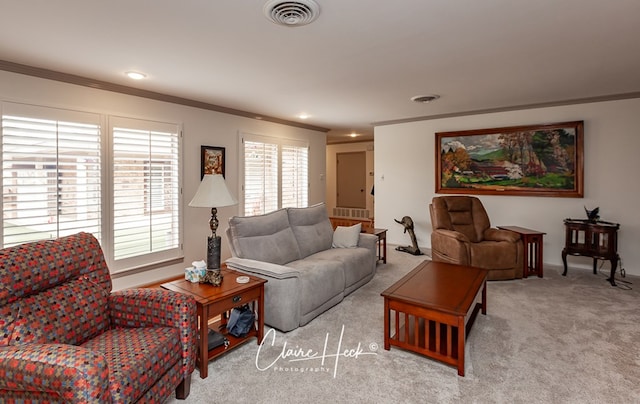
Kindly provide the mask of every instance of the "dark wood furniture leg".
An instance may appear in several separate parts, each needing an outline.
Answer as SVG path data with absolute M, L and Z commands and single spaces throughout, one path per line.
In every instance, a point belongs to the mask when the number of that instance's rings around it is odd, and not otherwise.
M 184 377 L 184 378 L 175 390 L 176 398 L 177 399 L 183 400 L 187 398 L 190 393 L 191 378 L 191 374 L 188 375 Z
M 204 379 L 208 376 L 208 320 L 209 314 L 207 305 L 198 304 L 198 313 L 199 317 L 198 321 L 199 325 L 199 336 L 200 334 L 197 361 L 197 365 L 200 375 L 200 377 Z

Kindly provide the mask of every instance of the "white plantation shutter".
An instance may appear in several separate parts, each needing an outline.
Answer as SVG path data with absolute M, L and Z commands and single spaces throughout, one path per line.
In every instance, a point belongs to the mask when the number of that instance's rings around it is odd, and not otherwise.
M 241 134 L 241 141 L 243 152 L 242 171 L 243 209 L 245 217 L 267 213 L 283 207 L 306 207 L 308 203 L 308 145 L 299 141 L 246 134 Z
M 245 139 L 244 146 L 244 164 L 245 168 L 244 179 L 244 216 L 250 216 L 267 213 L 278 209 L 278 148 L 276 144 L 265 143 L 256 141 L 250 141 Z
M 2 202 L 3 206 L 2 247 L 44 239 L 51 239 L 83 231 L 91 233 L 101 240 L 101 139 L 100 116 L 95 114 L 10 103 L 2 103 Z
M 178 125 L 121 118 L 110 118 L 113 147 L 113 172 L 112 176 L 113 188 L 113 257 L 116 263 L 116 267 L 137 265 L 138 260 L 142 264 L 178 256 L 180 248 L 180 219 L 179 144 L 180 142 Z M 117 262 L 126 259 L 127 264 Z
M 308 147 L 304 147 L 292 145 L 282 145 L 282 162 L 281 166 L 282 180 L 282 200 L 281 207 L 304 207 L 308 206 Z

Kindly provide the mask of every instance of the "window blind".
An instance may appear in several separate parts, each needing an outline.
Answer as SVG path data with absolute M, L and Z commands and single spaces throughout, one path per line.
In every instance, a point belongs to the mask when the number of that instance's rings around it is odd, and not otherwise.
M 282 145 L 282 193 L 282 207 L 304 207 L 308 206 L 308 147 L 303 147 L 292 145 Z
M 180 249 L 179 217 L 180 190 L 179 179 L 179 132 L 176 125 L 138 121 L 130 119 L 119 118 L 112 121 L 113 161 L 113 224 L 113 255 L 115 261 L 152 254 Z
M 267 213 L 283 207 L 306 207 L 308 203 L 308 145 L 299 141 L 257 135 L 241 134 L 241 141 L 243 152 L 242 171 L 241 169 L 242 181 L 244 215 L 249 216 Z
M 2 184 L 3 198 L 2 245 L 6 247 L 22 243 L 44 239 L 52 239 L 82 231 L 91 233 L 101 240 L 101 194 L 102 190 L 101 171 L 101 132 L 99 115 L 94 114 L 9 103 L 2 103 Z
M 276 144 L 245 140 L 244 145 L 244 165 L 245 169 L 244 176 L 244 212 L 245 216 L 249 216 L 267 213 L 278 209 L 278 147 Z

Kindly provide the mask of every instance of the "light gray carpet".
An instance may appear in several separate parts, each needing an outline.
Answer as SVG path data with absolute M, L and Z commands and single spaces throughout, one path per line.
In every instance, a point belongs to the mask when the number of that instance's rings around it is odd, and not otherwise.
M 640 279 L 635 277 L 624 278 L 633 283 L 631 291 L 612 287 L 605 280 L 608 267 L 603 274 L 593 275 L 590 270 L 570 268 L 568 277 L 561 277 L 559 268 L 545 267 L 545 277 L 514 281 L 488 282 L 488 315 L 479 314 L 467 341 L 465 377 L 459 377 L 455 368 L 394 347 L 389 351 L 383 350 L 383 299 L 379 294 L 426 258 L 395 251 L 390 246 L 388 264 L 380 264 L 374 279 L 307 325 L 286 334 L 277 332 L 274 347 L 268 337 L 259 355 L 255 339 L 209 363 L 209 377 L 201 380 L 197 369 L 193 375 L 190 395 L 186 403 L 315 403 L 319 402 L 350 403 L 623 403 L 640 402 Z M 341 352 L 361 347 L 362 354 L 356 357 L 332 357 L 338 349 L 341 340 Z M 322 353 L 326 342 L 327 350 L 324 367 L 320 359 L 292 362 L 288 360 Z M 284 345 L 297 354 L 277 359 Z M 169 403 L 181 402 L 170 398 Z

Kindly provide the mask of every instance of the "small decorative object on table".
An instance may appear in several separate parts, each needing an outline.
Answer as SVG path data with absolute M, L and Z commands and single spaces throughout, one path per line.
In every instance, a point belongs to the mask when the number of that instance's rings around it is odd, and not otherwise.
M 203 261 L 192 261 L 192 266 L 185 269 L 185 279 L 191 282 L 197 283 L 198 282 L 203 282 L 204 277 L 206 272 L 206 263 Z
M 214 286 L 220 286 L 223 280 L 223 276 L 220 270 L 221 269 L 207 269 L 203 280 L 204 283 L 208 283 Z
M 589 222 L 590 222 L 594 223 L 598 221 L 600 217 L 599 214 L 599 207 L 597 207 L 591 211 L 586 208 L 586 205 L 584 208 L 588 218 Z
M 398 223 L 404 225 L 404 233 L 409 232 L 410 238 L 412 242 L 412 246 L 402 246 L 396 247 L 396 250 L 405 252 L 409 253 L 413 255 L 423 255 L 419 248 L 417 244 L 417 240 L 414 231 L 414 225 L 411 217 L 407 216 L 404 216 L 401 221 L 394 219 Z

